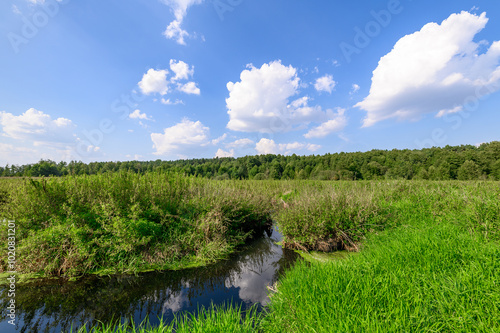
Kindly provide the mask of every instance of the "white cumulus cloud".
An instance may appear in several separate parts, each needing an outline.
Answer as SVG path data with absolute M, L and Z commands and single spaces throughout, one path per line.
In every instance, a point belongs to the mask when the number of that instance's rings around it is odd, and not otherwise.
M 232 149 L 229 151 L 225 151 L 219 148 L 216 153 L 215 157 L 221 158 L 228 157 L 234 157 L 235 152 L 234 149 Z
M 261 131 L 265 132 L 269 132 L 273 121 L 278 122 L 280 117 L 283 117 L 287 110 L 289 98 L 296 94 L 299 84 L 299 80 L 296 69 L 291 66 L 283 66 L 279 60 L 268 64 L 264 64 L 260 69 L 256 68 L 251 65 L 249 69 L 243 71 L 240 76 L 241 81 L 236 83 L 230 82 L 227 85 L 230 95 L 226 100 L 230 120 L 227 126 L 230 130 L 249 132 Z
M 251 146 L 255 144 L 256 143 L 252 140 L 247 138 L 242 138 L 244 139 L 239 139 L 227 144 L 226 147 L 229 148 L 243 148 Z
M 142 80 L 138 83 L 139 87 L 143 93 L 147 95 L 155 93 L 158 93 L 165 96 L 168 92 L 168 82 L 167 80 L 168 70 L 161 70 L 149 69 L 145 75 L 144 73 Z
M 189 33 L 181 28 L 181 21 L 173 20 L 167 27 L 163 34 L 167 39 L 172 39 L 176 40 L 177 43 L 181 45 L 186 45 L 185 38 L 189 36 Z
M 313 128 L 306 133 L 304 137 L 309 139 L 312 138 L 321 138 L 325 137 L 331 133 L 338 132 L 344 129 L 347 124 L 347 119 L 345 115 L 345 109 L 338 108 L 335 116 L 332 116 L 331 119 L 323 123 L 317 127 Z
M 132 119 L 150 120 L 152 120 L 152 118 L 146 115 L 148 114 L 144 113 L 140 113 L 142 112 L 138 109 L 136 110 L 130 114 L 129 113 L 129 118 Z
M 176 90 L 188 94 L 200 95 L 201 92 L 195 81 L 184 82 L 194 75 L 194 66 L 190 66 L 185 62 L 172 59 L 170 61 L 170 69 L 174 75 L 169 76 L 170 72 L 166 69 L 149 69 L 138 84 L 139 87 L 142 93 L 147 95 L 158 94 L 165 96 L 173 90 Z M 177 100 L 173 101 L 168 98 L 162 98 L 160 102 L 166 105 L 184 104 L 181 100 Z
M 54 119 L 49 115 L 41 111 L 32 108 L 18 116 L 8 113 L 4 111 L 0 112 L 0 123 L 3 131 L 2 135 L 13 139 L 31 141 L 36 145 L 42 145 L 44 144 L 62 146 L 74 142 L 75 139 L 73 131 L 75 127 L 71 120 L 64 118 L 60 118 Z
M 227 138 L 227 133 L 224 133 L 223 135 L 217 138 L 212 140 L 211 143 L 214 145 L 216 145 L 223 141 Z
M 48 114 L 32 108 L 19 115 L 15 115 L 4 111 L 0 111 L 0 137 L 5 137 L 9 142 L 2 143 L 0 161 L 7 160 L 8 164 L 19 163 L 34 163 L 40 159 L 67 160 L 77 158 L 81 158 L 75 149 L 82 140 L 76 135 L 76 125 L 70 120 L 66 118 L 54 118 Z M 80 146 L 81 150 L 87 150 L 88 144 Z
M 293 97 L 299 93 L 300 79 L 297 75 L 297 70 L 291 66 L 285 66 L 279 61 L 274 61 L 257 68 L 250 64 L 240 75 L 240 81 L 235 83 L 230 82 L 226 85 L 230 95 L 226 100 L 229 118 L 227 128 L 235 131 L 268 133 L 289 131 L 295 129 L 303 129 L 313 122 L 321 123 L 328 120 L 329 112 L 324 112 L 320 106 L 308 106 L 309 98 L 305 96 L 292 100 Z
M 485 52 L 479 52 L 484 42 L 475 43 L 472 39 L 486 26 L 488 19 L 485 13 L 477 15 L 464 11 L 458 14 L 453 14 L 440 24 L 428 23 L 421 30 L 400 39 L 395 45 L 391 52 L 380 59 L 378 66 L 374 71 L 369 96 L 355 106 L 367 112 L 362 126 L 367 127 L 385 119 L 414 120 L 426 113 L 435 113 L 440 116 L 461 110 L 463 106 L 483 96 L 500 89 L 500 41 L 493 42 Z
M 186 45 L 185 39 L 191 35 L 181 27 L 183 21 L 186 15 L 188 8 L 193 5 L 200 4 L 204 1 L 202 0 L 163 0 L 164 3 L 170 7 L 173 12 L 175 16 L 175 20 L 170 23 L 164 33 L 164 36 L 169 39 L 174 39 L 178 44 L 182 45 Z
M 162 98 L 161 101 L 162 104 L 167 105 L 174 105 L 183 104 L 185 103 L 181 100 L 177 99 L 174 101 L 173 101 L 169 99 Z
M 262 138 L 256 145 L 255 149 L 259 155 L 272 154 L 283 154 L 287 155 L 297 151 L 303 150 L 307 150 L 311 152 L 316 151 L 322 147 L 319 145 L 307 143 L 301 143 L 297 142 L 282 144 L 277 144 L 273 139 Z
M 313 144 L 307 144 L 306 149 L 312 152 L 314 152 L 320 149 L 321 149 L 321 145 Z
M 185 152 L 186 149 L 189 149 L 207 145 L 209 142 L 209 128 L 204 126 L 200 121 L 194 122 L 188 119 L 183 119 L 181 122 L 171 127 L 164 129 L 164 133 L 152 133 L 151 138 L 154 144 L 153 146 L 156 150 L 155 155 L 166 155 L 174 153 Z
M 194 66 L 190 66 L 186 63 L 182 61 L 177 61 L 171 58 L 170 63 L 170 68 L 175 74 L 171 81 L 175 81 L 183 79 L 186 80 L 194 74 Z
M 162 2 L 171 7 L 171 8 L 174 13 L 176 19 L 180 21 L 182 21 L 186 14 L 189 7 L 193 5 L 200 4 L 204 1 L 202 0 L 163 0 Z
M 352 84 L 352 89 L 351 87 L 350 95 L 354 94 L 360 90 L 360 86 L 357 84 Z
M 270 139 L 262 138 L 256 145 L 255 149 L 259 155 L 270 154 L 278 154 L 279 152 L 278 145 L 274 142 L 275 141 Z
M 180 83 L 178 86 L 178 90 L 187 94 L 191 94 L 200 95 L 200 90 L 197 86 L 195 82 L 188 82 L 188 83 L 181 85 Z
M 284 152 L 285 155 L 288 155 L 294 152 L 302 150 L 307 150 L 313 152 L 318 150 L 322 147 L 320 145 L 307 143 L 307 144 L 296 142 L 292 142 L 294 143 L 280 144 L 278 146 L 280 152 Z
M 333 75 L 326 75 L 317 79 L 314 85 L 315 89 L 319 92 L 326 92 L 331 93 L 334 89 L 336 85 L 336 83 L 333 79 Z

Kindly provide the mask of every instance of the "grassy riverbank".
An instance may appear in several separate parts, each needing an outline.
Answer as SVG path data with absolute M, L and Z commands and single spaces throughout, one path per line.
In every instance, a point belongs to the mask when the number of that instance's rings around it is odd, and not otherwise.
M 199 317 L 178 316 L 178 328 L 193 332 L 229 331 L 294 332 L 500 332 L 500 184 L 496 182 L 368 182 L 257 181 L 222 182 L 180 177 L 167 178 L 156 174 L 141 176 L 125 174 L 118 176 L 81 177 L 25 183 L 12 194 L 1 210 L 18 218 L 20 259 L 32 264 L 37 257 L 39 269 L 51 274 L 73 256 L 80 259 L 74 270 L 63 271 L 67 275 L 84 273 L 111 267 L 116 270 L 135 270 L 179 265 L 182 260 L 214 260 L 230 252 L 260 223 L 275 218 L 284 236 L 283 244 L 288 247 L 306 250 L 346 249 L 357 252 L 342 259 L 300 262 L 281 279 L 265 314 L 248 313 L 241 321 L 241 311 L 234 309 L 205 310 Z M 136 332 L 170 332 L 171 326 L 164 325 L 158 328 L 136 327 Z M 148 253 L 164 253 L 161 264 L 148 261 Z M 112 332 L 112 327 L 99 327 L 94 332 Z M 86 258 L 97 260 L 97 264 L 88 268 Z M 129 326 L 121 326 L 121 332 L 131 331 Z M 114 259 L 120 266 L 109 265 Z M 159 233 L 147 234 L 157 229 Z
M 120 272 L 134 272 L 158 269 L 178 269 L 207 263 L 226 256 L 258 230 L 270 225 L 273 202 L 265 195 L 252 192 L 236 183 L 227 184 L 189 177 L 151 173 L 143 175 L 121 173 L 95 176 L 71 177 L 21 181 L 17 186 L 9 186 L 9 194 L 3 196 L 6 200 L 0 207 L 0 215 L 16 221 L 17 272 L 22 274 L 37 273 L 46 276 L 63 276 L 70 277 L 93 273 L 105 274 Z M 6 271 L 6 249 L 1 248 L 0 271 Z M 0 241 L 5 244 L 7 233 L 6 226 L 2 225 L 0 232 Z
M 498 332 L 500 327 L 500 187 L 498 183 L 407 183 L 393 184 L 374 183 L 369 186 L 371 194 L 365 197 L 376 197 L 376 209 L 367 204 L 348 221 L 355 221 L 364 215 L 367 222 L 375 218 L 393 220 L 392 227 L 385 231 L 371 230 L 361 246 L 360 252 L 345 259 L 328 262 L 299 263 L 282 279 L 277 292 L 273 295 L 268 314 L 261 323 L 261 331 L 269 332 Z M 307 222 L 312 225 L 326 225 L 338 216 L 347 213 L 337 212 L 333 204 L 339 200 L 332 191 L 328 199 L 314 200 L 309 196 L 306 207 L 314 210 L 314 202 L 331 203 L 331 211 L 323 212 L 319 216 L 335 216 L 329 219 L 321 218 Z M 286 212 L 290 217 L 289 224 L 296 225 L 292 220 L 305 221 L 293 209 L 303 209 L 304 202 Z
M 445 219 L 437 223 L 417 213 L 400 227 L 368 236 L 360 252 L 336 261 L 299 262 L 280 282 L 277 292 L 272 295 L 270 305 L 266 313 L 258 315 L 254 313 L 247 314 L 241 321 L 242 314 L 232 309 L 207 310 L 197 317 L 180 316 L 177 323 L 182 332 L 368 332 L 500 332 L 500 245 L 482 233 L 474 232 L 464 224 Z M 137 326 L 133 328 L 122 324 L 117 332 L 171 332 L 173 326 L 163 325 L 157 327 Z M 113 332 L 111 327 L 97 327 L 95 333 Z
M 343 260 L 330 262 L 298 263 L 281 282 L 269 308 L 269 313 L 261 324 L 265 332 L 461 332 L 496 332 L 500 330 L 500 248 L 498 244 L 451 221 L 436 222 L 423 219 L 417 213 L 414 218 L 406 221 L 406 225 L 368 238 L 360 253 Z
M 261 314 L 250 313 L 241 320 L 241 314 L 233 309 L 208 310 L 197 317 L 180 316 L 178 324 L 182 332 L 366 332 L 500 332 L 500 246 L 479 233 L 472 233 L 461 225 L 448 222 L 434 223 L 429 220 L 420 220 L 421 216 L 416 216 L 405 225 L 389 231 L 369 236 L 360 252 L 343 259 L 327 262 L 300 262 L 281 280 L 277 292 L 273 294 L 267 313 Z M 172 327 L 167 325 L 156 327 L 129 327 L 122 325 L 117 332 L 171 332 Z M 100 327 L 95 332 L 112 332 L 111 327 L 106 328 Z

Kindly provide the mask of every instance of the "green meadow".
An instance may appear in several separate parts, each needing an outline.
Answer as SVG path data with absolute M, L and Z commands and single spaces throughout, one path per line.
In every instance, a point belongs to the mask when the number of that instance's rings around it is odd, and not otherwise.
M 206 264 L 226 257 L 258 232 L 276 222 L 284 236 L 282 246 L 302 252 L 309 260 L 300 261 L 269 291 L 271 300 L 264 312 L 245 312 L 231 306 L 203 309 L 198 316 L 180 314 L 172 324 L 152 327 L 147 323 L 104 325 L 86 329 L 95 332 L 171 332 L 258 332 L 499 332 L 500 326 L 500 183 L 492 181 L 381 181 L 336 182 L 303 180 L 213 180 L 154 172 L 141 174 L 122 172 L 90 176 L 70 176 L 59 178 L 0 180 L 0 216 L 16 219 L 18 273 L 22 275 L 77 277 L 89 274 L 102 274 L 183 268 Z M 5 249 L 1 249 L 0 271 L 7 271 Z M 314 251 L 327 252 L 344 251 L 347 255 L 317 255 Z M 5 244 L 6 226 L 2 225 L 0 240 Z
M 375 215 L 369 208 L 358 210 L 357 219 L 365 214 L 367 220 L 392 221 L 385 230 L 370 230 L 358 246 L 359 252 L 351 254 L 344 259 L 298 263 L 281 281 L 259 329 L 266 332 L 498 332 L 500 328 L 500 247 L 498 242 L 500 234 L 500 188 L 498 183 L 398 183 L 394 184 L 370 184 L 379 210 Z M 330 209 L 334 210 L 336 200 L 332 196 Z M 358 201 L 358 205 L 368 205 L 363 201 Z

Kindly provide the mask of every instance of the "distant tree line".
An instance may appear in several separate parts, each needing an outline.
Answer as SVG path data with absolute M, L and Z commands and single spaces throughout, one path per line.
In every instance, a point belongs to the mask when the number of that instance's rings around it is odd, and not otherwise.
M 0 167 L 0 177 L 29 176 L 36 177 L 45 176 L 88 175 L 126 170 L 136 173 L 143 173 L 153 171 L 166 171 L 216 179 L 305 179 L 328 180 L 363 180 L 386 179 L 470 180 L 483 179 L 500 180 L 500 141 L 482 144 L 478 147 L 471 145 L 436 147 L 419 150 L 373 150 L 366 152 L 328 154 L 320 156 L 274 155 L 270 154 L 237 158 L 223 158 L 164 161 L 160 160 L 144 162 L 139 161 L 117 162 L 95 162 L 87 164 L 75 161 L 57 163 L 50 160 L 42 160 L 35 164 L 17 166 L 13 165 Z

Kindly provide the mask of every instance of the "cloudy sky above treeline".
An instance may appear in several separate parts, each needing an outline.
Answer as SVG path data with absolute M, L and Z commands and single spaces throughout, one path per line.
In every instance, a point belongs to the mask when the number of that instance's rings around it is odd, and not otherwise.
M 383 149 L 419 149 L 424 147 L 480 143 L 499 140 L 500 106 L 500 4 L 494 1 L 401 1 L 207 0 L 147 0 L 109 1 L 7 0 L 0 2 L 0 165 L 34 163 L 41 159 L 95 161 L 109 161 L 233 157 L 268 153 L 305 155 Z

